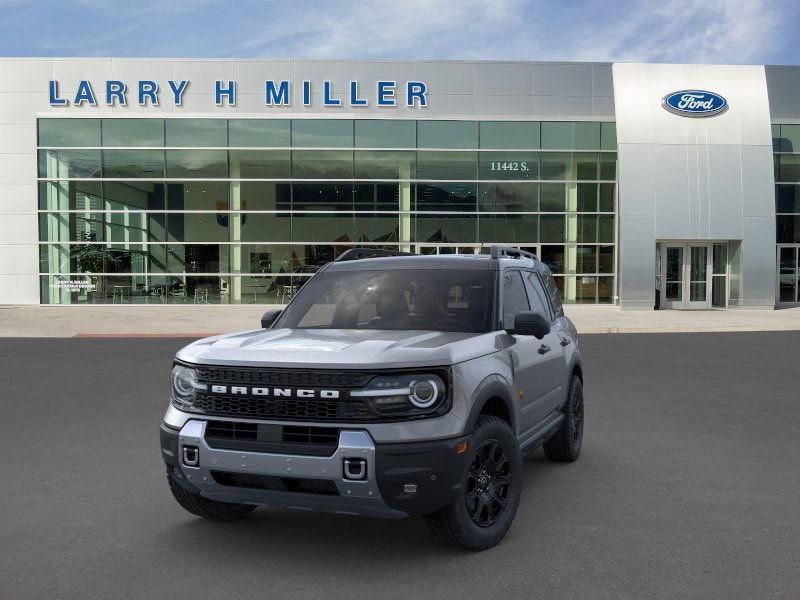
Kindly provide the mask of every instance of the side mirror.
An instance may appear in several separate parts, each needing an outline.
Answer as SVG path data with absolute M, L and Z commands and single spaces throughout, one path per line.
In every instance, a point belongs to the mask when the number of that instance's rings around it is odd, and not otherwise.
M 546 317 L 540 313 L 527 311 L 516 314 L 513 333 L 521 335 L 531 335 L 540 340 L 551 331 L 550 323 Z
M 261 318 L 261 327 L 265 329 L 271 328 L 273 324 L 282 313 L 282 309 L 270 309 L 263 314 Z

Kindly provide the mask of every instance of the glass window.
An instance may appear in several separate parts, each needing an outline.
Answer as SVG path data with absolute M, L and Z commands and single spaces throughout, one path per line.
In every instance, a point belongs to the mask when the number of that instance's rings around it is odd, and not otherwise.
M 598 273 L 614 273 L 614 246 L 598 246 Z
M 478 147 L 478 123 L 473 121 L 417 121 L 418 148 L 471 149 Z
M 220 242 L 229 241 L 231 235 L 229 230 L 230 218 L 230 213 L 214 212 L 207 213 L 171 213 L 167 215 L 167 238 L 169 242 Z
M 147 182 L 143 181 L 111 182 L 105 181 L 103 185 L 105 197 L 105 208 L 109 210 L 146 210 L 153 211 L 164 210 L 165 204 L 165 185 L 161 183 Z M 159 215 L 151 215 L 151 219 L 156 217 L 163 218 Z
M 598 271 L 597 261 L 598 251 L 598 247 L 591 245 L 578 245 L 576 248 L 576 271 L 579 273 L 586 273 L 593 274 Z
M 727 243 L 715 243 L 713 246 L 713 275 L 727 275 Z
M 246 242 L 291 242 L 291 213 L 285 213 L 241 213 L 240 217 L 241 225 L 241 239 Z
M 496 180 L 533 180 L 538 179 L 538 169 L 539 154 L 535 152 L 480 152 L 479 176 L 481 179 Z
M 368 120 L 356 119 L 355 124 L 355 147 L 360 148 L 416 148 L 416 122 L 412 120 Z
M 166 169 L 168 178 L 228 178 L 227 152 L 223 150 L 166 150 Z
M 574 134 L 573 122 L 541 122 L 541 147 L 545 149 L 554 150 L 569 150 L 573 148 Z
M 575 168 L 576 178 L 579 180 L 588 180 L 593 181 L 598 179 L 598 155 L 594 153 L 576 153 L 572 156 L 575 163 Z
M 543 243 L 563 243 L 566 238 L 566 217 L 562 215 L 542 215 L 540 218 L 540 238 Z
M 188 210 L 205 210 L 209 211 L 222 210 L 229 210 L 229 195 L 230 185 L 226 182 L 171 182 L 167 184 L 167 207 L 169 211 Z
M 310 147 L 353 148 L 353 130 L 354 126 L 352 120 L 300 119 L 294 119 L 292 123 L 291 139 L 293 147 Z
M 100 181 L 49 181 L 39 183 L 39 208 L 43 210 L 103 210 L 101 185 Z
M 529 243 L 534 243 L 538 241 L 539 215 L 517 214 L 507 215 L 481 215 L 479 219 L 479 242 L 492 243 L 498 242 L 512 244 Z
M 424 243 L 475 243 L 477 239 L 477 219 L 473 216 L 453 215 L 449 213 L 431 214 L 417 215 L 415 219 L 416 233 L 414 241 Z
M 800 213 L 800 186 L 796 185 L 791 185 L 781 184 L 776 186 L 776 213 Z
M 612 181 L 616 180 L 616 160 L 617 156 L 616 153 L 600 153 L 600 180 Z
M 548 152 L 541 154 L 541 179 L 548 180 L 560 180 L 575 179 L 573 171 L 572 155 L 569 153 L 558 153 Z
M 290 147 L 290 119 L 232 119 L 228 121 L 230 147 Z
M 778 157 L 779 161 L 778 181 L 783 182 L 800 182 L 800 155 L 791 155 L 783 154 Z
M 290 150 L 231 150 L 229 154 L 231 179 L 287 179 L 291 177 L 291 169 Z
M 475 180 L 477 175 L 478 157 L 476 152 L 420 151 L 417 155 L 417 178 L 424 180 Z
M 592 304 L 597 302 L 597 288 L 598 278 L 594 276 L 583 275 L 575 277 L 575 302 L 577 303 Z
M 294 178 L 301 179 L 353 179 L 353 151 L 292 151 L 292 173 Z
M 355 179 L 413 179 L 415 175 L 416 151 L 355 151 Z
M 592 150 L 599 149 L 601 145 L 601 124 L 597 122 L 574 122 L 574 135 L 573 148 L 577 150 Z
M 216 244 L 184 244 L 180 245 L 167 245 L 168 263 L 168 273 L 217 273 L 229 270 L 226 251 L 231 246 Z
M 516 316 L 521 312 L 531 311 L 528 297 L 520 271 L 505 270 L 503 274 L 503 290 L 502 294 L 503 312 L 503 328 L 509 330 L 513 330 Z
M 39 213 L 39 229 L 40 241 L 61 242 L 73 241 L 86 242 L 104 241 L 105 226 L 104 213 L 98 212 L 69 213 L 65 212 L 49 212 L 47 213 Z
M 170 118 L 166 120 L 166 146 L 189 147 L 223 147 L 228 145 L 227 128 L 227 122 L 223 119 L 192 119 Z
M 781 125 L 780 128 L 781 147 L 780 151 L 785 152 L 800 152 L 800 125 Z
M 602 276 L 597 278 L 597 303 L 613 303 L 613 277 Z
M 583 183 L 577 183 L 577 210 L 580 212 L 596 212 L 598 209 L 598 191 L 597 184 Z
M 538 149 L 540 145 L 540 122 L 493 122 L 485 121 L 480 123 L 480 147 L 492 149 Z
M 602 215 L 598 217 L 598 236 L 597 241 L 603 243 L 612 243 L 615 241 L 614 228 L 615 219 L 613 215 Z
M 479 210 L 489 212 L 537 212 L 539 208 L 539 183 L 480 183 L 479 188 Z
M 354 193 L 352 184 L 324 183 L 295 183 L 292 187 L 292 209 L 296 211 L 314 211 L 335 210 L 352 211 L 354 203 Z M 337 239 L 333 236 L 327 241 L 334 241 Z
M 564 245 L 542 245 L 540 253 L 540 260 L 548 266 L 552 273 L 560 274 L 565 272 L 565 249 Z
M 566 195 L 567 185 L 560 183 L 542 183 L 540 186 L 540 210 L 543 212 L 566 212 Z
M 776 243 L 795 243 L 800 242 L 800 216 L 790 216 L 778 215 L 776 218 Z
M 549 320 L 552 320 L 553 316 L 550 309 L 549 304 L 545 290 L 544 290 L 537 274 L 530 271 L 524 271 L 523 277 L 527 284 L 528 295 L 532 311 L 539 313 Z
M 160 150 L 103 150 L 103 172 L 105 177 L 114 178 L 144 178 L 159 179 L 164 177 L 164 152 Z
M 240 183 L 232 183 L 231 187 L 234 191 L 238 186 L 240 203 L 238 208 L 242 210 L 259 211 L 290 210 L 291 206 L 291 184 L 280 182 L 245 181 Z M 237 209 L 233 205 L 231 209 Z
M 101 167 L 100 150 L 40 150 L 38 156 L 38 176 L 55 179 L 74 178 L 100 178 Z
M 614 212 L 614 192 L 615 184 L 609 183 L 601 183 L 599 186 L 599 208 L 600 212 Z
M 476 184 L 456 184 L 416 184 L 416 201 L 415 210 L 424 211 L 449 211 L 474 212 L 477 208 Z
M 38 142 L 40 146 L 51 147 L 100 147 L 100 120 L 79 118 L 55 119 L 45 118 L 38 120 Z
M 354 241 L 354 222 L 352 213 L 294 213 L 292 217 L 292 239 L 299 242 L 332 241 L 339 243 L 348 243 Z
M 597 242 L 597 223 L 598 217 L 595 215 L 586 215 L 580 214 L 577 218 L 577 241 L 585 243 L 593 243 Z
M 379 211 L 397 211 L 401 210 L 400 201 L 401 193 L 404 198 L 404 210 L 411 210 L 411 196 L 412 190 L 410 184 L 382 183 L 373 183 L 371 184 L 356 184 L 354 193 L 355 199 L 355 209 L 361 211 L 368 210 Z
M 103 146 L 110 147 L 163 147 L 165 139 L 164 126 L 164 120 L 160 119 L 116 118 L 114 119 L 102 119 L 102 140 Z
M 398 215 L 393 215 L 381 213 L 360 213 L 355 216 L 355 241 L 361 243 L 397 243 L 399 239 L 399 225 L 400 221 Z
M 616 151 L 617 149 L 617 144 L 616 127 L 615 123 L 603 122 L 605 123 L 601 123 L 601 150 Z

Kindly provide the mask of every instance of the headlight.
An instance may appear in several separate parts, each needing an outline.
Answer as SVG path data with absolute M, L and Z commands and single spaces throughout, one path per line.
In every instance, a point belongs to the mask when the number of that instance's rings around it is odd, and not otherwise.
M 177 409 L 188 411 L 198 411 L 193 407 L 195 400 L 197 390 L 206 390 L 208 385 L 199 383 L 196 370 L 182 365 L 175 365 L 172 370 L 171 400 Z
M 361 397 L 366 399 L 370 406 L 376 413 L 387 416 L 415 416 L 428 415 L 432 413 L 443 412 L 447 408 L 446 403 L 447 399 L 446 388 L 443 378 L 435 374 L 399 374 L 375 377 L 365 388 L 350 393 L 351 397 Z

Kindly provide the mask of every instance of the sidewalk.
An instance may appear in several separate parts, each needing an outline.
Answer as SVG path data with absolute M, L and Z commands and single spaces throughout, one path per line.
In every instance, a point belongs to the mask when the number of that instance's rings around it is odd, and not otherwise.
M 270 305 L 183 305 L 163 306 L 130 305 L 126 306 L 0 306 L 0 337 L 148 336 L 171 337 L 201 337 L 213 334 L 259 328 L 261 315 Z M 566 313 L 575 323 L 580 333 L 724 332 L 729 331 L 769 331 L 800 330 L 800 308 L 771 311 L 760 310 L 700 311 L 624 311 L 612 306 L 566 306 Z

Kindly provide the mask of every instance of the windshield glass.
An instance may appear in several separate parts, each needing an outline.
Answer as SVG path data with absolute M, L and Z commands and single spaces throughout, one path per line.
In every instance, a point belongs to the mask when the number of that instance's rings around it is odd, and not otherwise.
M 419 330 L 473 332 L 486 332 L 491 330 L 493 322 L 494 272 L 470 270 L 383 270 L 379 271 L 348 271 L 317 274 L 303 287 L 275 324 L 275 328 Z

